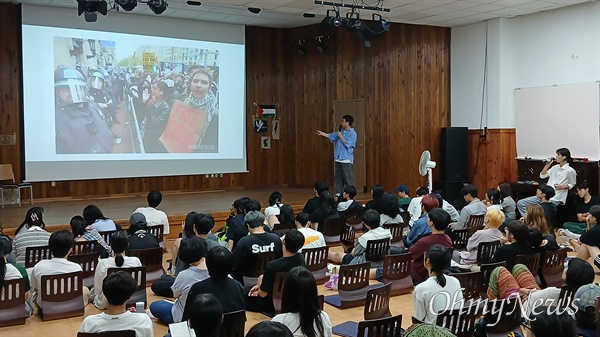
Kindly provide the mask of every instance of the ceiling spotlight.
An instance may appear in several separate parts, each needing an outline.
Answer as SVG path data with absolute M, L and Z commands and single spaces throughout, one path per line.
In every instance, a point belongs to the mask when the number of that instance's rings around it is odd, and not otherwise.
M 115 0 L 115 1 L 123 10 L 128 11 L 132 11 L 137 5 L 137 0 Z
M 359 16 L 359 13 L 357 12 L 352 11 L 352 12 L 346 14 L 346 18 L 343 19 L 342 22 L 346 29 L 350 31 L 356 30 L 360 30 L 362 26 L 362 23 Z
M 306 41 L 302 40 L 300 40 L 299 39 L 297 48 L 296 50 L 299 55 L 305 55 L 306 51 L 306 49 L 304 43 Z
M 157 15 L 161 14 L 166 10 L 168 5 L 167 0 L 148 0 L 147 3 L 150 9 L 153 13 Z
M 342 22 L 342 21 L 337 10 L 327 10 L 327 13 L 326 17 L 322 20 L 322 24 L 328 27 L 336 28 L 340 26 Z M 330 16 L 330 12 L 334 11 L 335 16 Z
M 201 2 L 199 1 L 187 1 L 187 3 L 186 1 L 187 5 L 194 6 L 200 6 L 201 4 Z
M 250 7 L 249 6 L 248 11 L 254 14 L 258 14 L 262 11 L 260 10 L 262 9 L 254 7 Z
M 315 39 L 317 43 L 316 49 L 318 53 L 322 54 L 326 51 L 326 47 L 322 40 L 324 38 L 321 36 L 319 36 L 315 38 Z
M 378 14 L 373 14 L 372 18 L 373 22 L 371 25 L 363 25 L 362 29 L 358 33 L 359 38 L 364 39 L 366 47 L 371 47 L 371 43 L 370 41 L 377 37 L 386 32 L 390 30 L 390 24 L 389 20 L 385 19 Z
M 78 14 L 80 17 L 83 13 L 86 22 L 97 22 L 97 14 L 99 13 L 103 15 L 107 14 L 108 7 L 106 1 L 90 0 L 77 0 L 78 4 Z

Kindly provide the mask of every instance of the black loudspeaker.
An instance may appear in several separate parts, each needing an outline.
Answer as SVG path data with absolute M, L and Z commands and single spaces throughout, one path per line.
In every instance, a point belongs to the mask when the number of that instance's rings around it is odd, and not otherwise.
M 461 193 L 462 188 L 470 182 L 464 181 L 465 182 L 448 181 L 434 181 L 433 187 L 433 191 L 442 195 L 443 199 L 451 204 L 458 210 L 462 209 L 467 204 L 463 197 Z
M 468 127 L 446 127 L 441 129 L 441 164 L 442 180 L 447 181 L 468 181 Z

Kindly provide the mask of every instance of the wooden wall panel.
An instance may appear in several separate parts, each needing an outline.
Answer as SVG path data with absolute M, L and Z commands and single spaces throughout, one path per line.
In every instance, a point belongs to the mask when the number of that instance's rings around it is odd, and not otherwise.
M 501 182 L 513 182 L 517 181 L 516 141 L 516 129 L 487 129 L 487 140 L 481 139 L 482 130 L 469 130 L 469 167 L 468 169 L 470 181 L 477 186 L 481 197 L 487 189 L 496 187 Z
M 339 123 L 333 119 L 333 103 L 337 100 L 364 99 L 368 110 L 365 140 L 366 150 L 367 184 L 381 183 L 389 191 L 401 182 L 409 185 L 413 190 L 427 181 L 417 173 L 418 158 L 423 150 L 429 149 L 435 158 L 439 149 L 440 128 L 449 125 L 450 78 L 449 74 L 450 54 L 450 30 L 446 28 L 393 24 L 389 32 L 372 41 L 372 48 L 366 48 L 356 35 L 343 29 L 328 31 L 319 25 L 287 29 L 246 27 L 246 118 L 248 174 L 227 174 L 222 178 L 207 179 L 203 176 L 180 176 L 57 182 L 55 188 L 48 182 L 34 184 L 35 198 L 80 198 L 127 194 L 145 194 L 148 190 L 156 188 L 166 191 L 189 191 L 282 185 L 295 186 L 312 186 L 317 179 L 326 179 L 333 183 L 333 146 L 313 132 L 318 129 L 331 130 Z M 5 38 L 0 41 L 0 84 L 2 112 L 0 130 L 7 128 L 21 134 L 21 96 L 20 90 L 8 91 L 20 76 L 20 26 L 18 5 L 0 4 L 1 33 Z M 276 104 L 281 125 L 281 140 L 272 140 L 271 150 L 260 150 L 260 135 L 253 132 L 251 124 L 256 109 L 254 104 Z M 309 41 L 320 35 L 329 36 L 326 54 L 317 54 L 314 43 L 308 45 L 306 55 L 297 55 L 295 46 L 300 38 Z M 20 167 L 22 147 L 19 143 L 10 153 L 3 149 L 0 159 Z

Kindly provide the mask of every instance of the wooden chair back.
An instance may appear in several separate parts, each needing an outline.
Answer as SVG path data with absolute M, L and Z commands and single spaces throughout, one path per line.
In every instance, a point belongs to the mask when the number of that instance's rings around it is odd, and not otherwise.
M 0 289 L 0 327 L 2 327 L 25 324 L 27 316 L 25 309 L 25 280 L 22 278 L 19 279 L 5 280 L 3 285 Z
M 368 290 L 366 297 L 364 312 L 364 319 L 369 320 L 387 317 L 391 317 L 391 313 L 389 308 L 391 292 L 391 283 L 386 284 L 386 285 Z
M 73 272 L 69 273 L 52 275 L 45 275 L 41 277 L 40 293 L 37 294 L 41 299 L 42 306 L 40 313 L 43 321 L 80 316 L 84 315 L 83 290 L 83 272 Z
M 100 235 L 107 244 L 110 245 L 110 240 L 112 236 L 118 230 L 112 230 L 114 231 L 109 231 L 99 232 Z
M 345 216 L 344 223 L 355 228 L 355 230 L 359 230 L 362 229 L 362 214 L 363 216 L 365 209 L 363 208 L 359 208 L 361 209 L 351 209 L 347 211 Z
M 90 333 L 83 332 L 79 332 L 77 333 L 77 337 L 136 337 L 136 333 L 135 330 L 123 330 L 119 331 L 109 331 Z
M 539 273 L 541 257 L 541 255 L 538 251 L 538 253 L 530 254 L 521 254 L 516 256 L 515 260 L 515 264 L 522 264 L 526 266 L 534 277 L 538 275 Z
M 560 292 L 559 297 L 558 305 L 556 305 L 560 308 L 567 308 L 571 307 L 574 299 L 575 299 L 575 295 L 578 289 L 577 287 L 567 285 L 563 285 Z
M 390 317 L 371 320 L 361 321 L 358 324 L 358 331 L 357 336 L 366 337 L 401 337 L 402 315 L 398 315 Z
M 340 236 L 344 230 L 346 226 L 344 220 L 340 218 L 333 218 L 331 219 L 325 219 L 323 226 L 323 233 L 325 241 L 329 245 L 337 245 L 340 241 Z
M 388 255 L 385 257 L 383 267 L 383 283 L 391 283 L 391 296 L 403 295 L 412 293 L 414 287 L 412 279 L 410 275 L 410 266 L 412 258 L 411 253 L 403 253 L 405 254 Z
M 481 228 L 484 226 L 484 222 L 485 214 L 477 215 L 475 215 L 471 214 L 468 219 L 465 225 L 465 228 L 469 229 L 470 228 Z
M 260 275 L 264 274 L 266 267 L 267 263 L 275 259 L 275 252 L 264 252 L 266 253 L 254 254 L 245 254 L 243 260 L 242 269 L 242 273 L 244 280 L 244 285 L 252 287 L 252 286 L 256 285 L 257 279 Z
M 346 252 L 346 246 L 350 250 L 354 248 L 355 243 L 355 239 L 357 230 L 352 226 L 348 226 L 344 225 L 340 237 L 340 242 Z
M 400 214 L 405 224 L 409 224 L 410 218 L 410 214 L 405 210 L 401 210 Z
M 164 225 L 159 225 L 147 226 L 147 232 L 151 234 L 156 238 L 159 243 L 160 247 L 164 248 Z
M 98 253 L 99 251 L 99 246 L 100 246 L 97 240 L 92 240 L 90 241 L 76 241 L 74 244 L 73 250 L 72 251 L 72 255 L 86 254 L 91 253 Z
M 135 307 L 137 302 L 144 302 L 144 307 L 148 306 L 147 305 L 146 282 L 146 269 L 145 265 L 140 267 L 109 268 L 107 271 L 107 276 L 115 272 L 119 271 L 123 271 L 128 273 L 132 276 L 136 283 L 136 289 L 134 293 L 128 301 L 126 305 L 126 308 Z
M 276 234 L 281 237 L 287 234 L 288 231 L 292 229 L 296 228 L 295 225 L 285 225 L 277 223 L 278 224 L 275 224 L 271 232 Z
M 564 269 L 564 265 L 567 255 L 566 249 L 559 249 L 561 250 L 549 251 L 545 251 L 542 261 L 540 279 L 542 288 L 550 287 L 554 287 L 561 288 L 564 284 L 564 279 L 563 281 L 562 276 Z
M 377 264 L 383 261 L 388 253 L 389 249 L 390 239 L 388 238 L 384 238 L 377 240 L 371 240 L 367 241 L 365 252 L 365 256 L 366 260 L 377 266 Z
M 82 270 L 83 281 L 83 285 L 91 289 L 94 285 L 94 281 L 95 271 L 99 261 L 99 252 L 93 252 L 91 253 L 82 254 L 74 255 L 69 255 L 68 258 L 69 261 L 77 263 L 81 266 Z
M 31 268 L 35 266 L 39 261 L 46 259 L 52 259 L 52 253 L 50 250 L 49 246 L 45 245 L 46 246 L 38 246 L 26 247 L 25 262 L 25 268 Z
M 15 180 L 13 171 L 12 164 L 0 164 L 0 181 L 4 181 L 8 180 L 12 182 L 13 183 L 15 183 Z
M 501 244 L 499 240 L 488 242 L 483 242 L 479 243 L 477 253 L 477 265 L 485 264 L 490 262 L 497 249 Z
M 466 229 L 453 230 L 450 236 L 452 240 L 452 242 L 453 248 L 458 249 L 466 249 L 468 243 L 469 235 L 469 229 L 465 228 Z
M 466 303 L 470 300 L 475 301 L 481 298 L 482 287 L 483 283 L 483 273 L 479 271 L 474 272 L 470 272 L 450 274 L 452 276 L 458 279 L 463 290 L 463 297 Z
M 364 306 L 369 284 L 370 262 L 364 262 L 366 263 L 351 265 L 342 265 L 339 270 L 338 287 L 338 291 L 341 302 L 341 309 L 360 306 Z
M 487 289 L 489 285 L 489 282 L 491 273 L 495 268 L 500 267 L 506 267 L 506 262 L 504 261 L 500 261 L 502 262 L 483 264 L 480 267 L 480 271 L 482 274 L 482 291 L 483 293 L 487 292 Z
M 223 321 L 221 325 L 219 336 L 222 337 L 244 337 L 245 330 L 246 314 L 245 310 L 240 310 L 233 312 L 225 313 L 223 316 Z
M 326 282 L 329 278 L 327 274 L 328 270 L 327 268 L 329 248 L 328 246 L 317 248 L 306 248 L 302 250 L 302 254 L 304 255 L 305 259 L 305 267 L 312 273 L 316 280 L 317 284 L 322 284 Z
M 486 333 L 493 334 L 500 334 L 505 335 L 510 332 L 519 329 L 522 310 L 520 302 L 517 298 L 513 297 L 513 298 L 491 300 L 487 302 L 486 315 L 486 321 L 487 325 L 485 329 Z
M 277 272 L 275 276 L 273 287 L 272 297 L 275 310 L 275 314 L 281 313 L 281 309 L 282 299 L 283 290 L 287 276 L 288 272 Z
M 408 222 L 404 223 L 385 224 L 384 223 L 383 228 L 388 229 L 390 230 L 392 237 L 390 241 L 390 245 L 398 247 L 403 247 L 402 238 L 404 230 L 404 229 L 408 227 Z
M 475 323 L 481 315 L 481 310 L 479 310 L 477 305 L 473 305 L 467 308 L 451 309 L 440 312 L 437 317 L 436 325 L 444 327 L 458 337 L 472 337 L 474 333 Z
M 163 273 L 163 248 L 159 247 L 143 249 L 136 249 L 129 251 L 128 255 L 138 257 L 142 265 L 146 267 L 146 282 L 150 283 L 159 280 Z

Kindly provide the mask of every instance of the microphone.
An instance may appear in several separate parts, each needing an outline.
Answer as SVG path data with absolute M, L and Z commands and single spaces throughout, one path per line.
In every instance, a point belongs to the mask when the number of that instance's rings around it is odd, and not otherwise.
M 342 130 L 342 126 L 340 124 L 339 128 L 339 132 L 343 131 Z
M 555 159 L 554 157 L 550 157 L 550 158 L 543 159 L 542 162 L 543 163 L 551 162 L 555 160 Z

